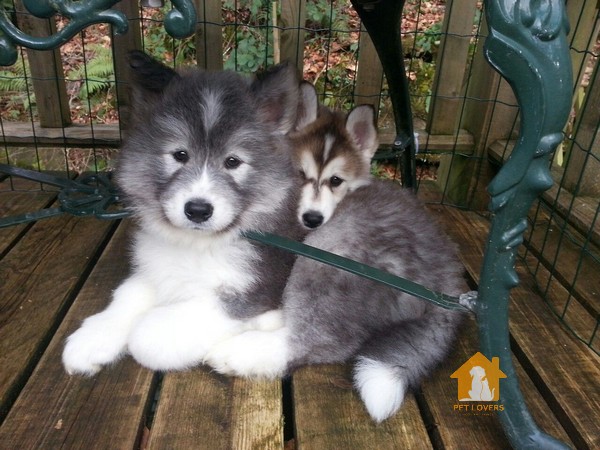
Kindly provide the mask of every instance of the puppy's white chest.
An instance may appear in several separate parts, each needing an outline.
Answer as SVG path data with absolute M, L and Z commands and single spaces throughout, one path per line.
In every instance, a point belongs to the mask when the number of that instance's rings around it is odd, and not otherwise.
M 163 304 L 194 299 L 204 300 L 215 299 L 221 290 L 243 292 L 255 280 L 251 269 L 257 256 L 252 246 L 246 241 L 239 239 L 225 239 L 213 242 L 202 242 L 196 245 L 175 245 L 143 234 L 136 240 L 135 251 L 136 271 L 146 278 L 157 290 L 157 304 Z

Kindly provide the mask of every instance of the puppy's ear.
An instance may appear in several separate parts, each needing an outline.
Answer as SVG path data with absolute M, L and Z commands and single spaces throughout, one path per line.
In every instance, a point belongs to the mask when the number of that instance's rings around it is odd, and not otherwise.
M 273 126 L 277 133 L 285 134 L 293 128 L 295 122 L 298 109 L 299 97 L 299 80 L 295 67 L 288 63 L 283 63 L 274 66 L 257 75 L 251 86 L 251 90 L 257 103 L 257 112 L 263 120 Z
M 129 65 L 131 69 L 133 89 L 133 98 L 135 106 L 141 106 L 149 104 L 160 94 L 173 79 L 179 77 L 175 71 L 141 51 L 134 50 L 129 53 Z
M 375 124 L 375 116 L 373 107 L 370 105 L 362 105 L 354 108 L 349 114 L 346 120 L 346 129 L 353 141 L 360 150 L 365 158 L 370 161 L 378 147 L 377 130 Z
M 300 93 L 297 117 L 296 122 L 293 129 L 297 131 L 304 128 L 309 124 L 316 120 L 318 115 L 319 107 L 316 90 L 312 84 L 306 81 L 302 81 L 300 85 Z

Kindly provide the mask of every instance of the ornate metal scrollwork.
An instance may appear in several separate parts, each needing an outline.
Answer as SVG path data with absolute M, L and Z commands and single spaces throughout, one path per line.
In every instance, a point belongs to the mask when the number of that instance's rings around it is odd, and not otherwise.
M 50 18 L 57 14 L 69 19 L 68 24 L 54 35 L 46 37 L 37 37 L 29 35 L 20 30 L 11 20 L 7 11 L 3 10 L 0 15 L 0 65 L 11 65 L 15 63 L 17 58 L 16 45 L 38 50 L 54 49 L 62 45 L 83 29 L 94 23 L 107 23 L 112 25 L 117 33 L 121 34 L 127 32 L 128 26 L 127 19 L 123 13 L 110 8 L 121 0 L 83 0 L 79 1 L 59 0 L 23 0 L 24 7 L 33 15 L 39 18 Z M 190 35 L 194 32 L 196 23 L 196 13 L 191 0 L 172 0 L 173 8 L 165 18 L 165 29 L 172 36 L 176 38 L 182 38 Z
M 491 196 L 492 223 L 481 275 L 476 311 L 480 333 L 481 350 L 487 357 L 499 356 L 502 371 L 509 376 L 503 382 L 501 394 L 505 409 L 499 416 L 514 448 L 566 448 L 563 444 L 539 430 L 525 405 L 517 380 L 510 351 L 508 308 L 510 290 L 518 284 L 518 277 L 514 269 L 517 249 L 522 242 L 522 236 L 527 227 L 527 215 L 535 199 L 553 183 L 549 170 L 549 157 L 563 138 L 562 129 L 567 121 L 571 104 L 572 76 L 568 44 L 566 38 L 568 26 L 562 0 L 485 0 L 485 8 L 490 32 L 485 45 L 486 58 L 512 87 L 520 107 L 521 121 L 520 136 L 510 158 L 487 188 Z

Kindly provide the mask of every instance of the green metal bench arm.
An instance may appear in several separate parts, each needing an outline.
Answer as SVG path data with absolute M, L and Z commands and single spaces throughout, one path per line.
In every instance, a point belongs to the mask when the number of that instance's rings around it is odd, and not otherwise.
M 487 188 L 491 197 L 492 222 L 479 285 L 479 298 L 476 308 L 482 354 L 500 356 L 500 365 L 507 378 L 501 390 L 505 408 L 500 417 L 513 446 L 520 448 L 539 448 L 543 449 L 566 448 L 563 444 L 540 432 L 532 417 L 524 406 L 524 400 L 517 384 L 517 377 L 509 352 L 508 304 L 511 289 L 518 284 L 518 277 L 514 269 L 517 247 L 522 243 L 522 235 L 527 226 L 527 215 L 535 199 L 554 183 L 549 170 L 551 155 L 563 138 L 562 130 L 568 118 L 571 106 L 572 76 L 568 42 L 566 38 L 568 26 L 562 0 L 511 0 L 495 1 L 487 0 L 485 4 L 490 33 L 485 46 L 486 58 L 511 85 L 520 107 L 521 126 L 519 139 L 510 158 Z
M 23 0 L 24 7 L 33 15 L 39 18 L 49 18 L 59 14 L 69 19 L 68 24 L 54 35 L 46 37 L 36 37 L 28 35 L 17 28 L 11 21 L 7 10 L 2 10 L 0 20 L 0 65 L 13 65 L 17 59 L 17 53 L 15 44 L 37 50 L 47 50 L 59 47 L 65 43 L 77 33 L 92 24 L 97 23 L 109 23 L 114 27 L 114 31 L 119 34 L 127 32 L 128 28 L 127 18 L 122 12 L 108 9 L 121 0 L 89 0 L 85 1 L 33 0 Z M 164 22 L 165 30 L 172 36 L 176 38 L 183 38 L 192 35 L 196 26 L 196 13 L 191 0 L 172 0 L 173 8 L 166 16 Z

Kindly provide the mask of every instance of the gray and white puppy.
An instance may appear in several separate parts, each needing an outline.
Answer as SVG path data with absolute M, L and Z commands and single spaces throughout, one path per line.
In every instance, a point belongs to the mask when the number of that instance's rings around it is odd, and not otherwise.
M 299 258 L 295 264 L 283 294 L 283 313 L 285 326 L 277 330 L 246 332 L 220 343 L 208 353 L 208 362 L 219 371 L 245 376 L 282 376 L 301 365 L 355 361 L 354 381 L 370 415 L 379 422 L 394 414 L 401 405 L 408 390 L 415 387 L 434 370 L 450 350 L 462 316 L 383 285 L 305 258 Z M 339 168 L 344 168 L 342 182 L 352 185 L 359 176 L 365 181 L 357 188 L 344 190 L 329 219 L 307 235 L 305 243 L 415 281 L 431 289 L 456 296 L 466 291 L 462 265 L 457 258 L 455 248 L 413 194 L 394 183 L 364 178 L 369 163 L 353 134 L 356 129 L 372 143 L 375 130 L 364 130 L 365 126 L 374 128 L 372 115 L 366 118 L 364 109 L 360 114 L 365 119 L 357 129 L 352 119 L 344 121 L 335 115 L 321 115 L 317 125 L 305 127 L 295 139 L 302 147 L 296 164 L 301 166 L 310 157 L 308 165 L 320 169 L 328 167 L 338 168 L 327 174 L 315 190 L 329 189 L 326 181 L 334 176 L 342 178 Z M 307 150 L 308 143 L 317 147 Z M 356 164 L 364 167 L 356 171 Z M 343 152 L 339 145 L 347 146 Z
M 106 309 L 86 319 L 81 327 L 68 338 L 63 354 L 63 363 L 69 373 L 91 374 L 128 352 L 142 365 L 157 370 L 185 369 L 203 362 L 207 352 L 216 342 L 247 329 L 269 329 L 281 326 L 279 308 L 283 289 L 294 260 L 290 253 L 250 242 L 242 234 L 247 231 L 271 232 L 297 239 L 304 233 L 294 217 L 299 187 L 290 158 L 291 152 L 285 135 L 295 123 L 299 93 L 295 69 L 290 66 L 278 66 L 252 80 L 231 72 L 205 72 L 190 69 L 176 72 L 140 52 L 131 55 L 134 96 L 133 124 L 120 155 L 117 180 L 138 224 L 133 241 L 133 272 L 114 292 L 113 299 Z

